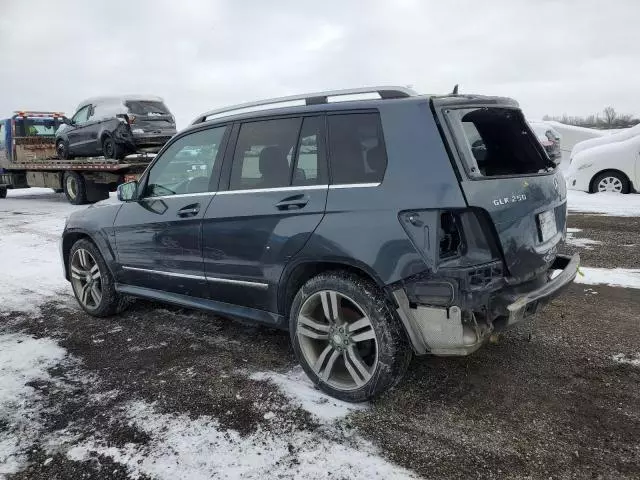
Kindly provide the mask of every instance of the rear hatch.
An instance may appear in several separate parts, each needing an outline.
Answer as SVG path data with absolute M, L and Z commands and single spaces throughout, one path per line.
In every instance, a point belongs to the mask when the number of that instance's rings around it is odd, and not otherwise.
M 564 239 L 566 230 L 566 184 L 560 171 L 549 158 L 526 121 L 516 102 L 508 98 L 469 96 L 433 97 L 432 106 L 442 128 L 442 133 L 449 147 L 462 189 L 469 206 L 482 208 L 491 219 L 500 242 L 504 259 L 511 281 L 517 283 L 528 280 L 550 267 L 557 254 L 557 245 Z
M 128 100 L 124 102 L 127 108 L 128 114 L 127 114 L 132 130 L 139 129 L 143 131 L 144 135 L 172 135 L 176 133 L 176 126 L 174 117 L 162 101 L 150 100 Z

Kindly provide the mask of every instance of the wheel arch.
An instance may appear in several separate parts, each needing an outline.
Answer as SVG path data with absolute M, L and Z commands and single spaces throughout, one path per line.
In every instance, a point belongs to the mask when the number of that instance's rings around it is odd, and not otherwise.
M 70 252 L 74 244 L 81 239 L 85 239 L 94 244 L 101 254 L 107 266 L 113 275 L 112 261 L 114 261 L 113 252 L 112 253 L 108 247 L 109 255 L 105 255 L 105 249 L 101 241 L 98 240 L 87 231 L 80 229 L 73 229 L 75 230 L 65 232 L 61 240 L 60 251 L 62 258 L 65 279 L 70 280 L 68 268 Z
M 346 271 L 362 278 L 369 280 L 380 288 L 391 301 L 391 298 L 385 288 L 385 285 L 376 273 L 369 267 L 351 259 L 331 258 L 332 259 L 306 260 L 302 260 L 288 266 L 282 275 L 279 283 L 277 301 L 278 312 L 288 318 L 289 312 L 294 298 L 298 291 L 307 281 L 313 277 L 326 272 L 335 271 Z
M 613 173 L 618 174 L 625 178 L 633 192 L 634 187 L 629 177 L 626 173 L 621 170 L 613 168 L 607 168 L 599 171 L 594 174 L 591 178 L 589 184 L 589 193 L 595 193 L 594 190 L 595 182 L 596 178 L 602 174 L 607 173 Z

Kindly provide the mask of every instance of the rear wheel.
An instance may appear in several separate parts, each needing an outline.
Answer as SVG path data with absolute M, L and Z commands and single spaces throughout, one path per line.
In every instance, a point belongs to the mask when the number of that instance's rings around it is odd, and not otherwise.
M 603 192 L 623 193 L 624 194 L 629 193 L 629 182 L 625 175 L 617 172 L 603 172 L 595 177 L 592 188 L 592 193 Z
M 86 193 L 86 184 L 83 176 L 76 172 L 70 171 L 64 174 L 63 184 L 64 192 L 68 200 L 71 204 L 78 205 L 84 204 L 87 202 Z
M 2 199 L 6 198 L 7 194 L 7 187 L 0 187 L 0 199 Z
M 124 158 L 124 150 L 122 146 L 117 143 L 113 137 L 109 135 L 105 135 L 102 142 L 102 150 L 103 154 L 106 158 L 113 159 L 120 159 Z
M 77 300 L 82 308 L 91 315 L 101 317 L 113 315 L 122 311 L 128 304 L 128 299 L 117 293 L 114 280 L 100 252 L 94 243 L 86 239 L 81 239 L 74 244 L 69 254 L 69 271 L 72 287 Z
M 404 332 L 382 292 L 371 282 L 346 272 L 334 272 L 313 277 L 297 293 L 292 306 L 290 318 L 290 333 L 295 354 L 302 367 L 313 382 L 321 389 L 330 395 L 345 401 L 356 402 L 368 400 L 390 389 L 401 379 L 413 354 Z

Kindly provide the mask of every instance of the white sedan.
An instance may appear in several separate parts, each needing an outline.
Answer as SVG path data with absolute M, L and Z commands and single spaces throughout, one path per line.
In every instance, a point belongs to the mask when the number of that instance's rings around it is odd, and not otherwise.
M 570 166 L 566 174 L 568 188 L 594 193 L 599 192 L 605 192 L 628 193 L 640 189 L 640 135 L 628 137 L 630 132 L 626 132 L 617 139 L 618 133 L 607 137 L 607 143 L 597 144 L 605 139 L 598 139 L 595 146 L 584 148 L 580 143 L 575 146 L 571 157 Z

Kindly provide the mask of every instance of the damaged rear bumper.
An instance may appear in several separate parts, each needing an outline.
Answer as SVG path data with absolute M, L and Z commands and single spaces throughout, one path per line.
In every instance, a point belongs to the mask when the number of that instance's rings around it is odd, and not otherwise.
M 576 254 L 571 257 L 559 255 L 549 269 L 535 281 L 515 286 L 504 286 L 488 294 L 487 305 L 478 305 L 473 310 L 463 305 L 464 311 L 459 305 L 437 306 L 411 303 L 404 288 L 398 288 L 391 292 L 398 306 L 397 311 L 416 353 L 421 354 L 429 353 L 437 355 L 467 355 L 478 349 L 493 331 L 506 328 L 534 314 L 540 305 L 556 296 L 573 281 L 578 271 L 580 260 L 580 256 Z M 560 272 L 554 275 L 555 270 Z
M 506 309 L 508 313 L 507 320 L 507 325 L 512 325 L 535 313 L 539 305 L 544 302 L 549 301 L 557 295 L 573 281 L 577 274 L 580 263 L 580 258 L 578 254 L 571 256 L 558 255 L 551 267 L 549 271 L 560 271 L 560 273 L 537 289 L 523 293 L 501 292 L 500 297 L 506 304 Z

